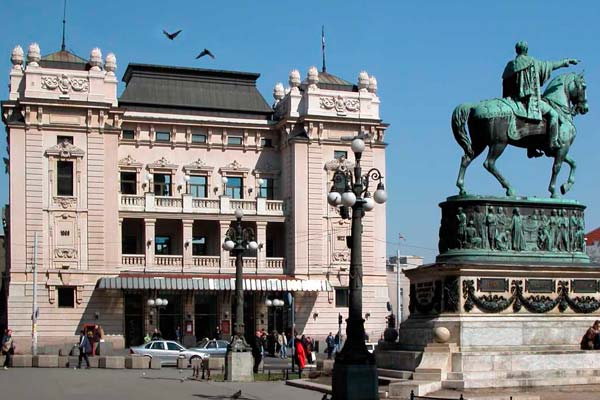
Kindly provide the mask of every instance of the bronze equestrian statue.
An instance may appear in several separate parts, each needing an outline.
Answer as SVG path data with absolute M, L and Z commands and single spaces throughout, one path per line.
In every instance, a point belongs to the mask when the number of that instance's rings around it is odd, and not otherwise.
M 574 115 L 587 113 L 586 83 L 583 74 L 571 73 L 562 74 L 550 81 L 545 90 L 541 92 L 542 85 L 550 79 L 551 71 L 579 63 L 574 59 L 566 59 L 558 62 L 540 61 L 528 55 L 528 47 L 526 42 L 520 42 L 515 45 L 517 57 L 508 63 L 503 74 L 503 98 L 486 100 L 476 104 L 462 104 L 456 107 L 452 115 L 452 127 L 455 138 L 464 151 L 461 161 L 457 182 L 460 195 L 466 195 L 464 184 L 465 171 L 472 161 L 489 146 L 488 154 L 484 166 L 500 183 L 506 190 L 506 196 L 515 196 L 515 190 L 496 168 L 495 163 L 509 144 L 526 149 L 529 158 L 544 155 L 554 158 L 551 178 L 548 190 L 553 198 L 558 196 L 554 184 L 564 161 L 570 165 L 569 179 L 561 187 L 561 193 L 565 194 L 574 185 L 575 162 L 567 153 L 576 136 L 576 130 L 572 120 Z

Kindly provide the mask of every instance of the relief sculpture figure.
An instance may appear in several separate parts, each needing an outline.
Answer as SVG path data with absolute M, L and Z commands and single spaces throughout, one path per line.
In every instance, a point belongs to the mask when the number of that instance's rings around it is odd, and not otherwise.
M 515 251 L 522 251 L 526 249 L 526 244 L 524 232 L 523 221 L 518 208 L 513 209 L 513 215 L 511 223 L 512 243 L 512 249 Z
M 497 235 L 497 219 L 494 213 L 493 207 L 489 207 L 488 212 L 486 216 L 487 234 L 488 241 L 490 249 L 495 250 L 497 249 L 496 239 Z
M 466 232 L 467 224 L 467 218 L 464 212 L 462 207 L 459 207 L 457 211 L 457 234 L 458 248 L 466 247 L 467 241 L 467 236 Z
M 473 218 L 473 222 L 478 236 L 481 240 L 481 247 L 487 248 L 489 244 L 487 236 L 486 221 L 486 217 L 480 210 L 479 205 L 474 208 Z

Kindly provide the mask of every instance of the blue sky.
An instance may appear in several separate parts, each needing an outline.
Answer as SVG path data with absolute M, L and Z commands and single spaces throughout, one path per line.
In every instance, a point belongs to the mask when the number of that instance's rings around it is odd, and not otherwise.
M 322 23 L 326 28 L 328 72 L 354 82 L 360 70 L 365 70 L 378 78 L 382 118 L 391 125 L 387 133 L 387 187 L 389 191 L 387 232 L 379 240 L 388 240 L 388 253 L 395 253 L 400 232 L 407 238 L 402 244 L 402 253 L 421 255 L 431 262 L 435 256 L 440 213 L 437 204 L 458 191 L 454 185 L 462 151 L 454 141 L 450 126 L 450 115 L 456 104 L 499 96 L 501 92 L 501 74 L 507 61 L 514 56 L 514 42 L 528 40 L 531 55 L 548 61 L 573 56 L 583 61 L 572 70 L 586 70 L 590 113 L 577 119 L 578 136 L 570 152 L 578 164 L 577 183 L 567 196 L 588 205 L 586 220 L 588 231 L 600 225 L 600 211 L 597 152 L 600 147 L 599 117 L 600 77 L 600 56 L 597 41 L 600 36 L 600 3 L 593 1 L 510 0 L 493 2 L 480 1 L 377 1 L 373 2 L 353 1 L 177 1 L 165 2 L 138 0 L 89 2 L 70 0 L 68 9 L 67 48 L 86 59 L 93 47 L 99 46 L 104 53 L 113 52 L 117 55 L 120 78 L 129 62 L 147 63 L 260 72 L 259 88 L 269 103 L 275 82 L 286 82 L 289 71 L 297 67 L 303 76 L 311 65 L 320 65 L 320 36 Z M 32 41 L 38 41 L 44 54 L 60 49 L 62 0 L 29 0 L 26 7 L 18 0 L 3 0 L 0 30 L 0 87 L 5 88 L 0 98 L 6 99 L 11 49 L 18 43 L 24 48 Z M 550 158 L 527 160 L 524 150 L 508 149 L 497 164 L 521 195 L 546 196 L 551 164 Z M 482 155 L 467 171 L 467 189 L 478 194 L 502 195 L 503 191 L 493 177 L 482 169 Z M 162 28 L 169 30 L 184 29 L 177 41 L 171 42 L 162 37 Z M 0 203 L 8 201 L 7 176 L 0 174 Z M 194 60 L 195 55 L 205 47 L 213 51 L 218 59 Z M 566 179 L 566 165 L 559 180 Z M 0 156 L 7 156 L 3 144 Z

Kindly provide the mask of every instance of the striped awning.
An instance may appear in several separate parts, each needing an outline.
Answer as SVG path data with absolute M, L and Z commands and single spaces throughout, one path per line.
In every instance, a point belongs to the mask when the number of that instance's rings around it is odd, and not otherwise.
M 209 291 L 224 291 L 235 290 L 235 278 L 188 278 L 156 277 L 104 277 L 99 279 L 96 288 L 101 289 L 132 290 L 143 290 L 147 289 L 164 290 L 186 290 Z M 311 280 L 291 279 L 269 278 L 243 278 L 244 291 L 302 291 L 315 292 L 324 291 L 331 292 L 333 290 L 329 282 L 325 280 Z

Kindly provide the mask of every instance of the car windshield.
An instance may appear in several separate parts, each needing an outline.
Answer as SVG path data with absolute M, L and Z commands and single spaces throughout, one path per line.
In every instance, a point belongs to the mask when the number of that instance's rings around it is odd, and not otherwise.
M 197 343 L 195 347 L 200 347 L 204 348 L 209 341 L 208 339 L 203 339 L 203 340 Z

